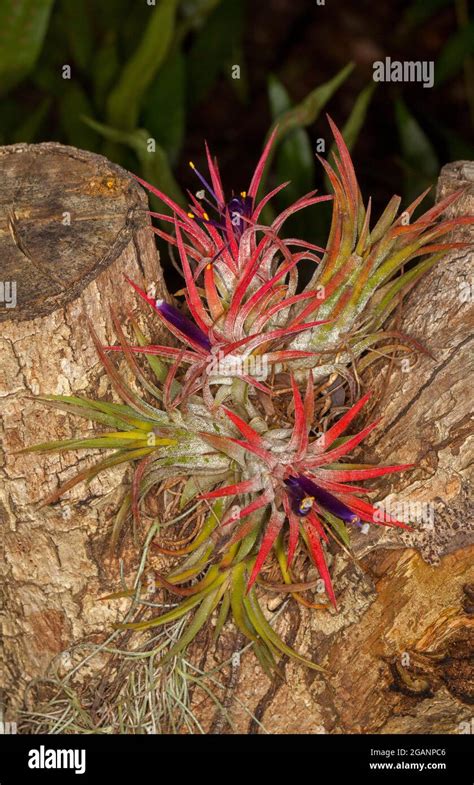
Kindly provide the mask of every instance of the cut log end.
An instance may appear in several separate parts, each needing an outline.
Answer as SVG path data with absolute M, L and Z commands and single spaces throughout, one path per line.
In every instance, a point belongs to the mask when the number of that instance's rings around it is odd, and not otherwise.
M 2 295 L 0 306 L 0 321 L 11 320 L 21 321 L 49 314 L 77 298 L 86 286 L 119 257 L 135 232 L 149 225 L 146 196 L 128 173 L 101 156 L 55 143 L 45 143 L 37 145 L 18 144 L 0 148 L 0 257 L 2 261 Z

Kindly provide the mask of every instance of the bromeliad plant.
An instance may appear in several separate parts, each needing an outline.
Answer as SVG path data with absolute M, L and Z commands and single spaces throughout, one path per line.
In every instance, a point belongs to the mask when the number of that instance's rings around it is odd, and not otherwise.
M 407 528 L 406 524 L 379 513 L 364 497 L 371 491 L 356 483 L 408 469 L 411 465 L 377 466 L 342 462 L 378 424 L 370 424 L 354 435 L 345 434 L 369 398 L 368 394 L 337 408 L 325 392 L 328 374 L 340 374 L 344 394 L 352 398 L 361 365 L 370 363 L 375 345 L 385 343 L 385 353 L 396 350 L 407 337 L 383 325 L 400 298 L 446 251 L 463 244 L 439 241 L 456 226 L 474 219 L 437 220 L 461 192 L 452 195 L 411 224 L 410 219 L 422 196 L 398 217 L 399 199 L 395 196 L 372 229 L 370 203 L 365 209 L 349 154 L 339 131 L 331 124 L 338 150 L 334 168 L 322 161 L 333 188 L 333 220 L 325 249 L 280 234 L 289 215 L 332 197 L 306 194 L 267 226 L 261 222 L 263 208 L 285 183 L 259 199 L 259 188 L 274 138 L 271 134 L 247 191 L 225 198 L 218 167 L 207 150 L 210 182 L 191 164 L 201 186 L 187 213 L 158 190 L 143 182 L 174 214 L 153 214 L 161 223 L 155 232 L 177 247 L 185 281 L 186 309 L 154 298 L 132 281 L 128 281 L 168 329 L 173 340 L 167 345 L 152 345 L 132 319 L 133 345 L 126 336 L 117 315 L 113 317 L 119 345 L 103 347 L 91 326 L 96 349 L 121 403 L 99 402 L 76 397 L 46 396 L 43 401 L 111 429 L 94 437 L 37 445 L 33 451 L 103 447 L 113 453 L 67 482 L 45 501 L 50 503 L 83 479 L 89 480 L 105 468 L 128 461 L 134 465 L 133 481 L 119 512 L 111 540 L 116 544 L 129 517 L 138 525 L 150 499 L 159 499 L 167 482 L 181 478 L 181 493 L 173 514 L 157 526 L 174 527 L 198 510 L 199 525 L 176 541 L 154 540 L 156 550 L 173 561 L 168 575 L 156 574 L 160 589 L 181 601 L 165 613 L 126 624 L 129 629 L 146 630 L 192 614 L 186 633 L 166 656 L 171 657 L 189 644 L 214 613 L 216 639 L 230 614 L 239 630 L 251 641 L 265 671 L 275 670 L 279 654 L 286 653 L 318 670 L 320 666 L 289 648 L 271 626 L 259 604 L 259 594 L 266 589 L 286 592 L 303 605 L 329 608 L 338 606 L 325 554 L 335 545 L 350 547 L 350 530 L 371 523 Z M 304 577 L 312 561 L 330 604 L 307 599 L 314 583 Z M 119 351 L 137 381 L 133 387 L 125 381 L 113 358 Z M 302 263 L 315 267 L 308 285 L 299 287 L 298 272 Z
M 460 197 L 462 189 L 451 194 L 412 223 L 411 218 L 428 191 L 399 213 L 401 198 L 394 195 L 376 224 L 371 228 L 371 200 L 365 208 L 349 152 L 335 124 L 328 118 L 337 146 L 333 167 L 320 158 L 333 188 L 333 215 L 328 241 L 324 249 L 294 238 L 280 239 L 279 234 L 286 220 L 296 212 L 331 198 L 309 193 L 290 206 L 267 227 L 259 223 L 262 210 L 272 197 L 289 184 L 283 183 L 258 200 L 259 187 L 276 133 L 271 134 L 247 191 L 226 201 L 217 164 L 207 152 L 211 184 L 191 165 L 204 188 L 192 200 L 191 211 L 187 213 L 158 190 L 141 180 L 142 185 L 173 210 L 173 217 L 158 213 L 151 215 L 175 226 L 175 236 L 155 227 L 156 234 L 178 246 L 186 285 L 184 293 L 194 321 L 207 333 L 210 329 L 236 341 L 249 334 L 278 327 L 286 329 L 286 352 L 317 352 L 319 358 L 287 355 L 297 367 L 314 368 L 315 377 L 323 378 L 333 371 L 347 378 L 346 368 L 364 354 L 363 368 L 381 356 L 373 350 L 383 342 L 385 354 L 395 353 L 405 344 L 419 348 L 415 341 L 395 330 L 381 329 L 400 300 L 447 251 L 466 244 L 440 241 L 457 226 L 472 223 L 470 216 L 438 221 L 443 212 Z M 314 271 L 308 284 L 298 291 L 298 266 L 314 262 Z M 329 322 L 323 327 L 308 322 L 315 318 Z M 201 277 L 203 287 L 200 293 L 195 282 Z M 189 260 L 195 260 L 194 270 Z

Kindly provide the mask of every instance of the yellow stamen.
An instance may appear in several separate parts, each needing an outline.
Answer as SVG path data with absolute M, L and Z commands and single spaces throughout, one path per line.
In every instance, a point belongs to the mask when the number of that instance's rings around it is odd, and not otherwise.
M 241 195 L 244 199 L 245 197 L 246 199 L 247 193 L 246 191 L 242 191 L 241 194 Z
M 188 217 L 194 219 L 195 217 L 195 215 L 193 213 L 189 212 L 187 213 Z
M 301 501 L 299 507 L 300 512 L 306 512 L 306 511 L 311 509 L 313 505 L 314 499 L 314 497 L 310 496 L 305 496 Z
M 205 211 L 203 214 L 204 219 L 208 221 L 209 219 L 209 217 L 207 213 Z
M 189 166 L 193 169 L 195 169 L 195 166 L 193 162 L 191 161 L 189 161 Z

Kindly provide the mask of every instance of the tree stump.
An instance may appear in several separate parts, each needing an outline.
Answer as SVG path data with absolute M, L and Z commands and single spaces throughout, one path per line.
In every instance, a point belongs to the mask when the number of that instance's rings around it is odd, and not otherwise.
M 468 490 L 472 489 L 472 402 L 473 250 L 453 251 L 429 273 L 409 295 L 403 309 L 403 331 L 422 342 L 437 359 L 422 355 L 394 366 L 387 385 L 386 368 L 381 364 L 365 383 L 382 405 L 368 415 L 370 421 L 383 414 L 382 422 L 360 454 L 368 462 L 417 464 L 414 471 L 387 477 L 377 485 L 386 509 L 397 504 L 419 515 L 412 533 L 372 525 L 367 535 L 354 533 L 351 544 L 358 563 L 351 562 L 341 551 L 336 552 L 333 564 L 334 584 L 340 608 L 338 613 L 301 609 L 293 603 L 277 624 L 289 643 L 331 671 L 330 679 L 288 662 L 285 681 L 267 682 L 251 653 L 243 656 L 240 671 L 230 675 L 230 683 L 238 683 L 229 709 L 236 731 L 257 734 L 260 726 L 241 706 L 246 705 L 270 733 L 470 733 L 474 694 L 474 558 L 474 528 Z M 449 210 L 449 215 L 474 215 L 474 163 L 460 162 L 444 166 L 438 182 L 438 200 L 462 186 L 467 193 Z M 457 229 L 454 240 L 473 239 L 472 227 Z M 209 704 L 208 728 L 220 722 Z M 276 607 L 275 597 L 268 598 L 269 617 Z
M 92 344 L 85 316 L 91 320 L 102 342 L 115 342 L 110 315 L 111 304 L 121 314 L 136 307 L 136 296 L 123 277 L 125 273 L 142 285 L 154 284 L 157 296 L 165 296 L 165 286 L 151 229 L 146 196 L 130 174 L 100 156 L 53 143 L 30 145 L 21 144 L 0 148 L 0 256 L 2 261 L 0 311 L 1 332 L 0 345 L 1 364 L 0 385 L 2 449 L 0 497 L 0 516 L 6 597 L 3 622 L 5 672 L 1 679 L 12 721 L 18 698 L 28 680 L 43 674 L 53 656 L 84 636 L 99 636 L 111 626 L 116 611 L 97 603 L 97 598 L 111 588 L 103 555 L 108 521 L 115 510 L 125 469 L 117 468 L 50 507 L 37 510 L 39 502 L 92 459 L 85 454 L 15 455 L 15 451 L 25 446 L 87 432 L 87 423 L 52 411 L 32 399 L 37 393 L 102 397 L 111 390 Z

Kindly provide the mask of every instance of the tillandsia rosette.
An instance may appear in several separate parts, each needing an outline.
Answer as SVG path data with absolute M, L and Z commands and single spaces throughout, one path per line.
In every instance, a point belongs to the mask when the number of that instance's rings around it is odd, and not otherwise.
M 179 484 L 172 509 L 160 510 L 153 546 L 170 563 L 168 574 L 156 573 L 157 582 L 172 608 L 154 617 L 151 610 L 123 627 L 144 631 L 189 615 L 189 622 L 180 640 L 164 655 L 168 659 L 187 646 L 212 617 L 217 640 L 229 616 L 252 645 L 265 672 L 274 672 L 283 653 L 319 670 L 320 666 L 287 646 L 271 625 L 258 600 L 263 591 L 277 591 L 310 608 L 338 608 L 326 554 L 335 547 L 349 548 L 351 531 L 372 524 L 408 528 L 406 523 L 382 514 L 365 497 L 372 491 L 358 483 L 413 468 L 409 465 L 377 466 L 345 461 L 378 423 L 371 423 L 355 433 L 349 433 L 371 393 L 360 395 L 360 372 L 381 355 L 373 349 L 382 344 L 385 356 L 405 345 L 414 351 L 419 344 L 398 331 L 384 326 L 393 310 L 418 279 L 450 249 L 467 245 L 441 240 L 457 225 L 474 222 L 472 218 L 438 219 L 462 192 L 455 192 L 410 224 L 413 214 L 424 194 L 399 215 L 400 199 L 395 196 L 371 229 L 371 204 L 364 205 L 347 147 L 337 128 L 329 121 L 336 141 L 334 167 L 322 161 L 333 190 L 333 196 L 304 195 L 268 225 L 261 222 L 265 206 L 287 183 L 259 196 L 275 132 L 269 137 L 248 189 L 226 199 L 217 164 L 207 149 L 208 178 L 191 164 L 200 186 L 187 212 L 151 185 L 141 181 L 170 211 L 151 214 L 160 221 L 154 232 L 177 248 L 183 274 L 185 306 L 155 299 L 133 281 L 128 282 L 170 332 L 170 343 L 152 344 L 132 318 L 128 327 L 132 342 L 115 312 L 112 317 L 119 344 L 103 347 L 91 325 L 91 333 L 98 353 L 120 403 L 64 396 L 44 396 L 43 401 L 106 427 L 92 437 L 40 444 L 28 449 L 38 451 L 101 448 L 112 452 L 59 487 L 44 503 L 52 503 L 81 480 L 89 480 L 108 467 L 130 461 L 134 476 L 116 519 L 111 541 L 115 546 L 123 536 L 129 519 L 137 525 L 151 514 L 146 504 L 160 499 L 170 482 Z M 298 211 L 332 199 L 332 223 L 325 248 L 281 234 L 286 221 Z M 301 286 L 297 275 L 302 263 L 314 268 L 308 284 Z M 126 381 L 116 362 L 118 352 L 135 381 Z M 315 581 L 307 579 L 311 564 L 318 574 L 319 600 L 314 602 Z M 164 540 L 162 530 L 176 531 L 176 538 Z M 331 397 L 336 382 L 344 397 Z

